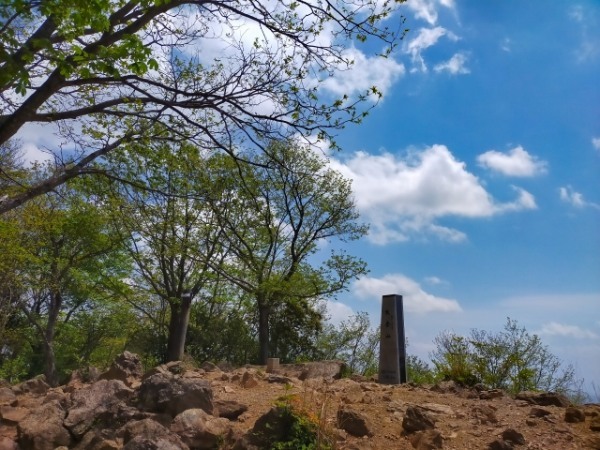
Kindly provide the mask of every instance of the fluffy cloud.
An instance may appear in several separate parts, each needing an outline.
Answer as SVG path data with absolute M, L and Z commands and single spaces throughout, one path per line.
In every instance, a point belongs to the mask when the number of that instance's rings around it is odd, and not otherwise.
M 342 321 L 355 314 L 351 307 L 341 302 L 330 300 L 326 301 L 326 309 L 329 316 L 329 322 L 335 325 L 339 325 Z
M 385 58 L 377 56 L 368 57 L 363 53 L 356 49 L 350 49 L 344 52 L 344 57 L 354 62 L 348 70 L 337 72 L 334 76 L 327 79 L 321 84 L 322 88 L 339 96 L 346 94 L 350 95 L 364 92 L 373 86 L 376 86 L 378 90 L 385 94 L 385 93 L 397 79 L 405 73 L 405 69 L 403 64 L 399 63 L 392 58 Z
M 559 336 L 570 337 L 578 339 L 597 339 L 599 335 L 589 330 L 587 330 L 575 325 L 571 325 L 563 324 L 555 322 L 549 322 L 551 323 L 544 324 L 537 334 L 544 335 L 550 335 Z
M 355 153 L 351 159 L 343 162 L 332 160 L 332 166 L 352 181 L 357 206 L 365 219 L 371 223 L 370 240 L 381 245 L 396 241 L 404 241 L 417 236 L 422 237 L 433 236 L 449 242 L 458 242 L 466 240 L 466 235 L 460 231 L 437 224 L 436 219 L 450 216 L 472 218 L 481 218 L 512 211 L 535 209 L 535 200 L 531 194 L 514 186 L 518 198 L 505 204 L 496 202 L 475 176 L 466 170 L 465 164 L 455 159 L 447 147 L 439 144 L 420 151 L 409 152 L 403 159 L 388 153 L 380 155 L 372 155 L 362 152 Z
M 494 150 L 488 151 L 478 156 L 477 160 L 481 166 L 491 170 L 499 172 L 504 175 L 516 177 L 529 177 L 545 173 L 547 169 L 547 163 L 531 155 L 520 145 L 504 153 Z
M 352 289 L 355 296 L 360 299 L 364 299 L 381 298 L 379 297 L 374 297 L 374 292 L 376 296 L 400 293 L 403 295 L 405 311 L 422 314 L 434 312 L 459 312 L 462 310 L 457 300 L 438 297 L 423 290 L 419 283 L 401 274 L 388 274 L 381 278 L 369 277 L 363 277 L 354 282 Z
M 431 0 L 408 0 L 405 5 L 407 7 L 413 12 L 416 18 L 424 20 L 431 25 L 435 25 L 438 19 L 437 3 L 447 8 L 452 9 L 456 8 L 454 0 L 438 0 L 438 2 Z
M 589 207 L 597 209 L 600 209 L 600 205 L 585 200 L 583 194 L 576 191 L 569 185 L 568 186 L 560 187 L 559 190 L 559 195 L 561 200 L 577 208 L 582 208 Z
M 600 151 L 600 137 L 596 138 L 597 137 L 593 138 L 592 139 L 592 144 L 596 150 Z
M 451 57 L 451 59 L 445 62 L 438 64 L 434 67 L 434 71 L 439 72 L 447 72 L 453 75 L 460 74 L 467 74 L 471 71 L 466 67 L 467 57 L 464 53 L 457 53 Z
M 458 37 L 444 28 L 439 26 L 434 28 L 424 28 L 420 29 L 416 37 L 407 44 L 405 48 L 405 52 L 410 55 L 415 67 L 413 70 L 427 71 L 427 67 L 421 53 L 426 49 L 436 44 L 441 37 L 446 36 L 452 40 L 457 40 Z

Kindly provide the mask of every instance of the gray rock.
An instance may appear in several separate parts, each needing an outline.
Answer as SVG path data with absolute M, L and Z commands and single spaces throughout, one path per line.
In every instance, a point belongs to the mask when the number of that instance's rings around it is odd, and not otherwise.
M 113 421 L 118 412 L 120 405 L 133 396 L 134 391 L 130 389 L 120 380 L 100 380 L 92 385 L 74 392 L 72 396 L 73 407 L 69 411 L 68 415 L 64 422 L 64 424 L 76 438 L 81 438 L 91 428 L 93 424 L 99 421 Z
M 215 400 L 214 405 L 214 410 L 213 414 L 216 416 L 225 418 L 231 420 L 235 420 L 242 414 L 248 410 L 248 406 L 232 400 Z
M 553 392 L 542 392 L 524 391 L 517 394 L 515 398 L 526 402 L 532 404 L 543 406 L 551 406 L 566 407 L 570 406 L 570 402 L 567 397 L 562 394 Z
M 193 378 L 180 378 L 168 373 L 156 373 L 144 379 L 139 389 L 138 397 L 140 409 L 153 412 L 170 414 L 171 418 L 188 409 L 197 408 L 203 409 L 207 413 L 212 414 L 214 409 L 212 388 L 209 381 Z
M 552 414 L 549 410 L 542 408 L 534 407 L 530 409 L 529 416 L 530 417 L 535 417 L 540 418 L 548 416 Z
M 496 410 L 491 406 L 482 404 L 483 405 L 478 405 L 474 407 L 471 411 L 471 416 L 475 419 L 481 424 L 494 424 L 498 422 L 496 414 Z
M 337 413 L 337 426 L 353 436 L 360 437 L 373 435 L 372 426 L 366 416 L 355 410 L 346 407 L 344 408 L 340 408 Z
M 417 406 L 408 406 L 404 415 L 402 425 L 403 429 L 406 434 L 410 434 L 419 431 L 423 431 L 429 429 L 433 429 L 435 426 L 435 422 L 424 409 Z

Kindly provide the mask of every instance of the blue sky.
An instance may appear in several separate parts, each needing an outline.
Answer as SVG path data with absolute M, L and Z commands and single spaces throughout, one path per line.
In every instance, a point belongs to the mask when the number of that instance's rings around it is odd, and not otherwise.
M 357 311 L 368 311 L 375 326 L 379 320 L 381 295 L 395 293 L 404 295 L 409 352 L 427 358 L 434 337 L 445 329 L 466 335 L 471 328 L 500 331 L 508 316 L 540 336 L 556 355 L 577 367 L 579 376 L 600 385 L 600 1 L 486 0 L 410 0 L 400 7 L 410 31 L 389 59 L 375 58 L 375 41 L 348 47 L 345 54 L 355 61 L 353 69 L 333 76 L 323 83 L 323 94 L 355 94 L 375 85 L 384 93 L 383 99 L 360 126 L 350 126 L 337 136 L 342 152 L 330 154 L 331 165 L 353 181 L 356 202 L 364 221 L 371 223 L 370 236 L 349 246 L 348 251 L 367 260 L 371 273 L 351 285 L 349 291 L 328 305 L 334 323 Z M 61 141 L 45 124 L 25 126 L 20 135 L 29 160 L 47 157 L 39 148 L 59 148 Z M 219 38 L 201 42 L 196 49 L 207 64 L 232 48 L 217 31 Z M 234 31 L 250 47 L 256 37 L 265 37 L 255 23 Z
M 404 294 L 409 352 L 427 358 L 434 337 L 444 329 L 466 334 L 472 328 L 500 331 L 508 316 L 538 335 L 566 363 L 572 363 L 587 383 L 600 383 L 600 1 L 501 1 L 421 0 L 409 2 L 402 7 L 410 31 L 389 62 L 379 65 L 373 61 L 338 81 L 343 87 L 364 82 L 381 86 L 385 97 L 362 125 L 344 130 L 337 140 L 344 151 L 333 155 L 332 165 L 352 179 L 357 203 L 363 218 L 372 224 L 370 237 L 352 245 L 349 250 L 369 261 L 370 275 L 356 283 L 329 308 L 335 322 L 353 311 L 368 311 L 374 323 L 379 322 L 381 294 Z

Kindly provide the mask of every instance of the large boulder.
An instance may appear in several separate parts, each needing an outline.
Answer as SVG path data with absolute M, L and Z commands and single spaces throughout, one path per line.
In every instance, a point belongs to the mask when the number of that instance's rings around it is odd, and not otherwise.
M 71 442 L 71 436 L 68 431 L 63 425 L 63 421 L 65 416 L 65 411 L 59 402 L 53 401 L 42 405 L 34 410 L 32 410 L 28 416 L 18 424 L 18 439 L 21 450 L 53 450 L 57 447 L 64 446 L 69 446 Z
M 73 405 L 65 419 L 64 424 L 77 439 L 81 438 L 95 424 L 99 422 L 112 422 L 117 414 L 121 405 L 133 396 L 134 391 L 130 389 L 120 380 L 100 380 L 92 385 L 80 390 L 76 391 L 72 394 L 72 399 Z
M 159 413 L 165 413 L 173 417 L 186 410 L 196 408 L 202 409 L 206 412 L 212 415 L 214 409 L 213 400 L 213 393 L 209 381 L 193 378 L 182 378 L 174 376 L 170 373 L 160 372 L 152 375 L 144 379 L 139 389 L 138 398 L 138 405 L 140 409 L 147 411 Z
M 171 427 L 171 431 L 177 434 L 185 444 L 194 449 L 210 449 L 217 448 L 219 443 L 229 432 L 231 428 L 229 420 L 222 418 L 217 418 L 210 415 L 201 409 L 188 409 L 177 415 L 173 421 Z
M 301 372 L 298 378 L 301 380 L 305 380 L 314 378 L 335 379 L 340 379 L 346 366 L 343 361 L 333 360 L 323 361 L 305 363 Z

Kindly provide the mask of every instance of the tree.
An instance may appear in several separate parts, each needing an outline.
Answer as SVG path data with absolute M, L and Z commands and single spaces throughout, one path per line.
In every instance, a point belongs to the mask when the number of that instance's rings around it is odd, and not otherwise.
M 434 340 L 436 348 L 432 353 L 432 359 L 435 365 L 438 377 L 448 378 L 458 382 L 470 385 L 480 382 L 489 387 L 504 389 L 515 393 L 524 390 L 538 390 L 568 392 L 573 389 L 577 390 L 574 368 L 570 365 L 563 367 L 560 360 L 550 352 L 537 335 L 531 335 L 514 320 L 508 318 L 503 331 L 496 333 L 473 329 L 468 338 L 447 332 L 443 333 Z
M 334 240 L 343 242 L 360 238 L 367 232 L 366 226 L 357 222 L 358 216 L 352 197 L 350 182 L 333 170 L 326 167 L 326 162 L 323 158 L 291 141 L 271 142 L 265 153 L 254 155 L 253 165 L 240 165 L 237 161 L 226 156 L 214 160 L 217 166 L 207 172 L 213 177 L 212 185 L 226 187 L 216 199 L 211 199 L 210 203 L 231 256 L 218 271 L 231 282 L 254 297 L 258 319 L 259 361 L 265 363 L 268 357 L 271 334 L 270 328 L 275 309 L 283 305 L 295 303 L 293 310 L 309 312 L 310 301 L 333 295 L 347 288 L 350 281 L 366 272 L 366 263 L 335 249 L 319 266 L 312 259 L 319 249 L 319 243 Z M 224 202 L 228 205 L 226 211 L 221 207 Z M 237 171 L 237 176 L 231 177 L 232 170 Z
M 339 359 L 344 361 L 352 373 L 358 373 L 364 375 L 371 375 L 377 372 L 378 364 L 380 336 L 380 329 L 372 329 L 368 313 L 364 312 L 359 312 L 343 321 L 337 326 L 328 323 L 325 332 L 319 337 L 319 348 L 322 352 L 323 358 L 328 359 Z
M 344 56 L 344 44 L 350 41 L 363 42 L 372 36 L 386 44 L 385 54 L 389 52 L 405 32 L 396 21 L 384 21 L 402 0 L 370 0 L 327 2 L 260 2 L 253 0 L 219 1 L 205 0 L 91 0 L 84 2 L 68 0 L 5 0 L 0 6 L 0 146 L 30 123 L 52 124 L 65 144 L 54 151 L 56 169 L 47 178 L 23 186 L 15 185 L 15 190 L 0 201 L 0 214 L 53 189 L 72 178 L 92 174 L 113 175 L 91 164 L 119 148 L 130 146 L 139 152 L 148 142 L 166 139 L 193 142 L 201 148 L 230 152 L 241 144 L 260 146 L 261 139 L 280 139 L 291 135 L 328 137 L 346 123 L 359 122 L 367 112 L 358 105 L 378 90 L 375 86 L 355 98 L 324 98 L 318 96 L 320 83 L 334 72 L 348 67 L 353 62 Z M 256 39 L 246 43 L 244 30 L 245 23 L 258 31 Z M 206 56 L 205 50 L 216 46 L 217 58 Z
M 226 255 L 221 244 L 222 232 L 212 214 L 205 206 L 201 192 L 211 187 L 203 184 L 203 177 L 197 174 L 204 171 L 205 162 L 197 148 L 190 144 L 172 145 L 160 142 L 151 146 L 153 151 L 145 154 L 134 152 L 115 152 L 123 158 L 112 158 L 113 166 L 111 170 L 128 183 L 113 185 L 109 196 L 115 228 L 124 233 L 130 255 L 135 265 L 135 274 L 130 278 L 134 289 L 159 298 L 169 309 L 166 349 L 162 359 L 169 361 L 182 360 L 192 305 L 194 300 L 211 288 L 214 270 Z M 142 309 L 141 302 L 135 301 L 136 308 Z
M 126 261 L 122 257 L 119 238 L 109 232 L 105 214 L 89 199 L 83 197 L 81 193 L 63 186 L 59 192 L 32 201 L 24 207 L 3 217 L 0 238 L 0 246 L 9 248 L 16 257 L 10 259 L 10 265 L 4 268 L 13 281 L 12 290 L 8 289 L 9 301 L 13 307 L 12 315 L 14 320 L 23 325 L 23 320 L 16 318 L 17 311 L 25 317 L 35 336 L 34 346 L 41 349 L 43 370 L 49 383 L 54 386 L 59 380 L 59 373 L 56 364 L 55 339 L 61 326 L 68 322 L 78 310 L 91 303 L 94 299 L 105 298 L 110 294 L 109 284 L 118 285 L 126 270 Z M 6 301 L 7 290 L 2 301 Z

